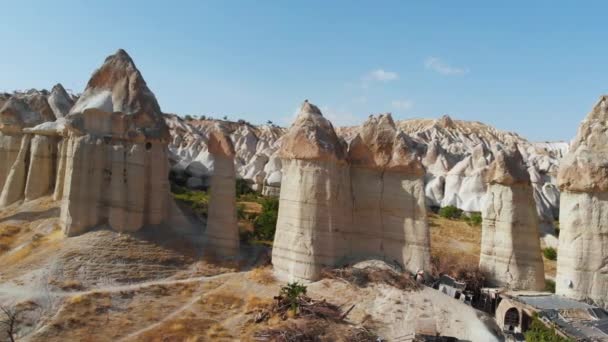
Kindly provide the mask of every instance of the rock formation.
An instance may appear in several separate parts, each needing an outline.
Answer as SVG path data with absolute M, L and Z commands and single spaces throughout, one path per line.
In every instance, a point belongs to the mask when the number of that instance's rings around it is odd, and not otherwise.
M 493 285 L 525 290 L 542 290 L 544 286 L 544 269 L 540 246 L 538 220 L 534 205 L 533 192 L 529 176 L 520 153 L 513 145 L 509 150 L 500 150 L 495 153 L 495 159 L 491 164 L 486 176 L 487 192 L 482 213 L 482 235 L 480 265 L 480 269 L 488 274 L 489 280 Z
M 414 153 L 406 135 L 401 131 L 397 130 L 390 114 L 377 116 L 371 116 L 364 124 L 354 139 L 350 141 L 347 160 L 350 165 L 353 222 L 349 240 L 351 248 L 349 258 L 360 259 L 375 257 L 391 262 L 396 262 L 407 271 L 414 272 L 420 269 L 428 269 L 430 261 L 430 239 L 427 221 L 424 191 L 424 168 Z
M 283 138 L 279 152 L 282 162 L 283 178 L 280 191 L 279 210 L 272 261 L 279 278 L 290 280 L 316 280 L 323 268 L 371 258 L 381 259 L 394 263 L 411 272 L 428 268 L 430 261 L 430 239 L 426 216 L 424 192 L 424 168 L 413 151 L 411 140 L 402 132 L 397 130 L 390 115 L 371 117 L 352 138 L 347 150 L 343 141 L 338 137 L 331 124 L 314 105 L 305 101 L 295 122 Z
M 559 169 L 558 180 L 561 192 L 560 203 L 560 228 L 556 283 L 556 293 L 580 300 L 590 300 L 606 307 L 608 306 L 608 132 L 608 96 L 603 96 L 579 127 L 576 138 L 572 141 L 570 152 L 563 158 Z
M 239 234 L 236 213 L 236 176 L 234 164 L 234 158 L 235 154 L 232 142 L 222 129 L 218 128 L 210 134 L 208 143 L 209 151 L 213 157 L 213 168 L 210 185 L 210 196 L 208 208 L 208 212 L 207 227 L 205 231 L 205 237 L 207 246 L 214 255 L 234 257 L 238 255 L 239 243 Z
M 280 278 L 288 280 L 310 280 L 318 278 L 323 267 L 336 265 L 341 257 L 345 255 L 348 247 L 345 234 L 351 223 L 351 206 L 349 170 L 345 160 L 346 152 L 343 143 L 336 134 L 330 122 L 324 118 L 318 108 L 306 101 L 302 106 L 296 120 L 283 138 L 280 154 L 282 159 L 283 175 L 280 193 L 279 212 L 272 254 L 272 260 L 275 271 Z
M 80 234 L 96 226 L 106 224 L 115 230 L 131 232 L 139 229 L 145 224 L 159 224 L 166 218 L 169 198 L 167 143 L 169 136 L 158 103 L 131 59 L 125 51 L 121 50 L 107 58 L 101 68 L 94 73 L 85 90 L 67 116 L 64 131 L 65 136 L 60 154 L 58 174 L 64 174 L 62 195 L 61 220 L 66 235 L 70 236 Z
M 47 101 L 48 93 L 35 91 L 30 91 L 26 93 L 15 93 L 6 100 L 0 110 L 0 158 L 2 162 L 0 169 L 0 207 L 7 206 L 25 198 L 28 200 L 37 198 L 51 191 L 53 187 L 53 182 L 48 180 L 53 173 L 54 163 L 53 159 L 55 151 L 54 141 L 41 137 L 33 137 L 27 130 L 32 127 L 54 119 L 53 113 Z M 32 163 L 41 163 L 38 166 Z
M 425 190 L 428 205 L 434 207 L 453 205 L 467 211 L 479 212 L 483 205 L 482 200 L 487 190 L 482 178 L 493 158 L 491 151 L 498 145 L 517 143 L 531 175 L 535 201 L 545 243 L 557 245 L 553 223 L 557 217 L 559 208 L 559 194 L 556 177 L 558 161 L 567 149 L 567 143 L 532 143 L 514 133 L 500 131 L 482 123 L 457 120 L 444 116 L 436 120 L 428 119 L 409 119 L 395 122 L 396 127 L 410 137 L 411 147 L 421 158 L 426 169 Z M 266 195 L 278 196 L 283 175 L 278 152 L 285 129 L 272 125 L 254 126 L 239 119 L 239 122 L 220 121 L 226 128 L 235 146 L 235 165 L 237 176 L 249 182 L 254 189 L 260 190 Z M 210 129 L 218 120 L 183 120 L 174 115 L 166 115 L 165 119 L 171 130 L 172 140 L 170 147 L 173 173 L 183 179 L 198 178 L 207 187 L 213 160 L 207 150 L 206 142 Z M 357 134 L 359 127 L 335 127 L 336 134 L 349 143 Z

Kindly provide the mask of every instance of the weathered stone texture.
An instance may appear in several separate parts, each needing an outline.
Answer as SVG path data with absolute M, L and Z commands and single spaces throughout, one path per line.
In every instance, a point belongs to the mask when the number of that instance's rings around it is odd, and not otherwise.
M 486 179 L 488 183 L 488 187 L 482 212 L 482 235 L 480 265 L 480 269 L 488 274 L 490 282 L 494 285 L 523 290 L 542 290 L 544 286 L 544 267 L 541 254 L 539 235 L 539 225 L 538 218 L 535 208 L 532 188 L 529 175 L 526 169 L 521 155 L 515 147 L 507 151 L 498 151 L 495 155 L 495 159 L 490 165 Z

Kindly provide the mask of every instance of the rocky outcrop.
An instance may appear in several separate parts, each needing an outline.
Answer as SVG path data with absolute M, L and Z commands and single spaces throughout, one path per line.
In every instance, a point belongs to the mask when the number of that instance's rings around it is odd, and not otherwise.
M 545 244 L 557 245 L 553 223 L 557 219 L 559 208 L 559 192 L 556 179 L 558 162 L 567 149 L 567 143 L 532 143 L 514 133 L 504 132 L 478 122 L 455 120 L 446 115 L 436 120 L 428 119 L 409 119 L 395 122 L 396 127 L 410 137 L 411 147 L 421 159 L 426 170 L 425 181 L 425 193 L 428 206 L 435 207 L 454 205 L 465 211 L 480 212 L 487 187 L 482 178 L 493 158 L 492 151 L 498 145 L 517 143 L 531 175 L 535 202 Z M 213 160 L 207 151 L 206 142 L 209 129 L 218 121 L 225 125 L 235 146 L 235 166 L 238 178 L 245 179 L 255 189 L 265 194 L 278 196 L 283 175 L 278 154 L 285 129 L 272 125 L 253 126 L 243 121 L 233 122 L 207 119 L 201 120 L 184 120 L 174 115 L 165 115 L 166 120 L 171 130 L 172 140 L 170 147 L 173 172 L 185 180 L 191 177 L 200 178 L 204 186 L 208 186 L 208 179 L 211 174 Z M 335 127 L 336 134 L 349 143 L 357 134 L 359 127 Z
M 273 249 L 272 261 L 279 278 L 289 280 L 316 280 L 323 268 L 368 259 L 381 259 L 394 263 L 411 272 L 428 268 L 430 261 L 429 234 L 424 195 L 424 168 L 413 151 L 410 139 L 402 132 L 397 130 L 390 115 L 371 117 L 354 135 L 348 146 L 338 137 L 329 121 L 324 118 L 318 108 L 305 101 L 296 120 L 282 140 L 279 152 L 283 168 L 279 205 L 279 214 Z
M 483 198 L 486 192 L 486 186 L 484 182 L 484 177 L 492 157 L 487 151 L 483 144 L 479 144 L 472 150 L 472 154 L 466 157 L 451 168 L 445 176 L 445 184 L 443 198 L 440 204 L 441 207 L 454 206 L 468 212 L 480 211 L 482 207 Z
M 348 240 L 351 249 L 348 258 L 355 259 L 365 259 L 373 257 L 396 263 L 412 273 L 422 269 L 428 269 L 430 261 L 430 239 L 427 221 L 424 191 L 424 168 L 413 151 L 408 137 L 401 131 L 397 130 L 390 114 L 369 117 L 349 146 L 347 160 L 350 166 L 353 223 Z
M 581 300 L 589 300 L 608 308 L 608 133 L 608 96 L 603 96 L 581 124 L 576 137 L 572 142 L 569 153 L 562 159 L 557 180 L 561 191 L 560 204 L 560 228 L 556 283 L 556 293 Z
M 272 261 L 275 271 L 279 278 L 287 280 L 310 280 L 318 278 L 323 267 L 336 265 L 341 257 L 347 254 L 346 232 L 351 222 L 351 212 L 349 170 L 345 160 L 346 153 L 344 144 L 337 136 L 330 122 L 324 118 L 318 108 L 306 101 L 301 107 L 299 115 L 283 139 L 280 152 L 283 168 L 283 176 L 280 193 L 279 212 L 272 254 Z
M 134 232 L 146 224 L 160 224 L 167 216 L 169 195 L 167 143 L 169 136 L 158 103 L 131 59 L 125 51 L 120 50 L 115 54 L 107 58 L 101 68 L 94 73 L 82 95 L 67 115 L 64 132 L 65 137 L 59 159 L 58 175 L 64 172 L 61 214 L 61 221 L 66 235 L 70 236 L 80 234 L 96 226 L 106 224 L 113 229 L 122 232 Z
M 66 116 L 70 111 L 74 104 L 74 96 L 69 94 L 61 84 L 58 84 L 53 87 L 49 96 L 47 100 L 49 105 L 53 112 L 56 119 L 62 118 Z
M 235 154 L 232 142 L 222 128 L 219 127 L 209 135 L 209 151 L 213 157 L 214 165 L 213 173 L 211 177 L 210 194 L 208 209 L 208 214 L 207 225 L 205 233 L 206 244 L 210 252 L 217 256 L 228 257 L 234 257 L 238 255 L 239 245 L 239 234 L 236 213 L 236 176 L 234 164 L 234 158 Z
M 53 119 L 53 114 L 47 101 L 48 93 L 44 91 L 32 91 L 25 93 L 15 93 L 8 98 L 0 109 L 0 157 L 2 161 L 0 168 L 0 207 L 7 206 L 23 199 L 29 200 L 37 198 L 50 192 L 53 188 L 53 182 L 48 180 L 53 173 L 54 163 L 53 159 L 55 150 L 54 141 L 41 137 L 34 137 L 27 129 Z
M 27 182 L 25 186 L 25 201 L 36 199 L 53 191 L 55 184 L 55 163 L 57 143 L 54 137 L 42 135 L 34 135 L 31 140 L 30 151 L 29 167 L 27 171 Z
M 520 153 L 514 145 L 507 150 L 499 149 L 495 154 L 495 160 L 491 163 L 485 178 L 487 185 L 487 192 L 482 213 L 482 235 L 480 265 L 480 269 L 488 275 L 490 283 L 494 285 L 524 290 L 542 290 L 544 286 L 544 269 L 540 246 L 538 218 L 534 206 L 533 191 L 530 181 L 530 177 Z

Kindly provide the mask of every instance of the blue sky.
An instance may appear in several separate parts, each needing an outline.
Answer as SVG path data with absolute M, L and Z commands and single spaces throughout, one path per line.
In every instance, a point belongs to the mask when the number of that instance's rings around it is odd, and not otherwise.
M 575 135 L 577 126 L 601 94 L 608 93 L 608 63 L 607 24 L 608 2 L 583 2 L 403 1 L 120 1 L 91 2 L 54 0 L 50 1 L 3 1 L 0 24 L 3 46 L 0 62 L 0 90 L 49 88 L 58 81 L 76 92 L 82 91 L 90 75 L 108 55 L 122 47 L 130 53 L 165 111 L 183 114 L 209 114 L 260 123 L 269 120 L 285 125 L 291 122 L 295 110 L 305 98 L 318 105 L 336 125 L 361 123 L 370 113 L 391 112 L 398 119 L 418 117 L 436 118 L 444 114 L 460 119 L 482 121 L 500 129 L 515 131 L 532 140 L 569 140 Z

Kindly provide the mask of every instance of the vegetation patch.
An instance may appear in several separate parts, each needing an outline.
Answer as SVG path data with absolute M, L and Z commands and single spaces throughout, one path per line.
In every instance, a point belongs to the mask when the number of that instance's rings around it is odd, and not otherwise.
M 557 259 L 557 251 L 555 248 L 551 247 L 547 247 L 543 249 L 543 254 L 546 259 L 554 261 Z
M 441 217 L 449 219 L 460 219 L 463 214 L 462 210 L 454 206 L 447 206 L 439 209 L 438 213 Z
M 549 328 L 539 319 L 537 313 L 533 317 L 529 330 L 525 332 L 525 340 L 529 342 L 574 342 L 571 339 L 563 337 L 558 334 L 554 328 Z
M 199 190 L 192 190 L 185 187 L 180 186 L 173 184 L 171 189 L 174 199 L 189 206 L 196 214 L 202 217 L 207 217 L 208 211 L 208 207 L 209 195 L 207 192 Z

